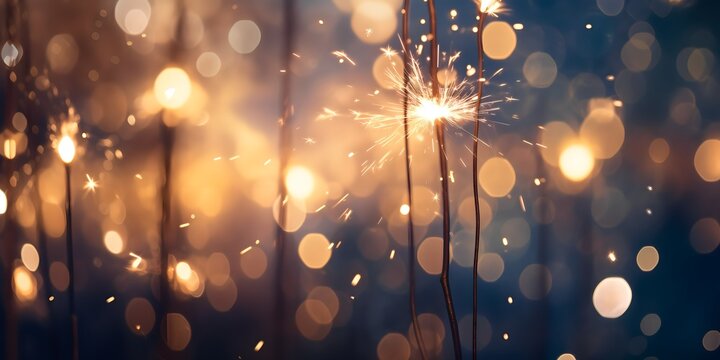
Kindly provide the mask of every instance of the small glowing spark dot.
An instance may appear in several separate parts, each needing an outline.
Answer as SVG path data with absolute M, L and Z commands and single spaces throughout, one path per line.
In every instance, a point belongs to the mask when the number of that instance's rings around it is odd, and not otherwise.
M 452 9 L 450 12 L 451 19 L 452 18 L 453 18 L 457 17 L 458 13 L 456 9 Z
M 351 284 L 353 287 L 357 286 L 361 279 L 361 275 L 360 274 L 356 274 L 353 278 L 351 282 Z
M 136 175 L 135 173 L 135 178 L 139 179 L 140 180 L 144 179 L 143 178 L 141 174 L 137 173 Z
M 401 215 L 408 215 L 410 211 L 410 208 L 408 204 L 402 204 L 400 208 L 400 211 Z
M 593 170 L 595 161 L 592 152 L 587 146 L 580 144 L 576 144 L 570 146 L 563 150 L 560 156 L 560 169 L 564 176 L 570 180 L 575 182 L 579 182 L 585 180 L 590 175 Z
M 395 250 L 393 250 L 395 249 L 391 250 L 389 258 L 392 260 L 393 259 L 394 259 L 395 254 Z
M 540 186 L 541 184 L 541 182 L 539 178 L 535 178 L 534 181 L 533 181 L 536 186 Z
M 589 23 L 585 25 L 585 28 L 589 30 L 590 28 L 591 30 L 593 26 L 592 25 L 592 24 Z
M 190 223 L 182 223 L 184 224 L 180 224 L 179 227 L 180 228 L 186 228 L 190 226 Z
M 653 187 L 651 186 L 647 186 L 647 190 L 649 191 L 653 191 Z
M 509 242 L 507 238 L 505 237 L 503 237 L 502 240 L 502 242 L 504 246 L 508 246 Z
M 115 299 L 115 297 L 113 296 L 111 296 L 106 299 L 106 303 L 108 303 L 108 304 L 113 302 Z
M 54 301 L 55 297 L 51 295 L 51 296 L 48 297 L 48 299 L 50 302 Z
M 646 208 L 646 214 L 648 215 L 652 215 L 652 210 L 648 208 L 647 210 Z
M 614 251 L 610 251 L 612 252 L 609 252 L 608 257 L 611 262 L 615 262 L 617 259 L 615 254 Z
M 318 23 L 321 25 L 325 24 L 323 23 L 325 22 L 321 19 L 322 20 L 318 20 Z
M 524 28 L 524 24 L 520 23 L 517 23 L 513 24 L 513 29 L 518 30 L 523 30 Z
M 264 341 L 262 340 L 260 340 L 255 346 L 254 351 L 257 352 L 261 350 L 264 345 Z
M 68 135 L 64 135 L 58 144 L 57 150 L 60 157 L 62 161 L 66 164 L 68 164 L 72 162 L 75 156 L 75 144 L 72 138 Z
M 513 303 L 513 299 L 510 295 L 507 299 L 507 301 L 510 305 L 511 304 Z
M 251 249 L 252 251 L 252 247 L 250 246 L 247 247 L 240 252 L 241 255 L 243 255 L 250 251 Z
M 456 24 L 452 24 L 451 26 L 451 30 L 453 31 L 457 31 L 459 30 L 459 26 Z
M 84 189 L 89 191 L 94 192 L 97 187 L 98 187 L 98 183 L 88 174 L 86 174 L 87 181 L 86 182 L 83 187 Z
M 508 333 L 504 333 L 503 335 L 503 339 L 506 341 L 509 340 L 509 335 Z

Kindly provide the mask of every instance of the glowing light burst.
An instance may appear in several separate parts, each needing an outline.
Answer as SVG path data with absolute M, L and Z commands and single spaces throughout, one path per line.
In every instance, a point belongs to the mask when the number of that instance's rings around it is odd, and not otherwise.
M 480 11 L 481 12 L 489 15 L 496 16 L 504 11 L 504 8 L 502 8 L 502 0 L 475 0 L 476 3 Z
M 83 187 L 86 190 L 91 192 L 95 192 L 96 188 L 99 187 L 99 186 L 96 180 L 95 180 L 88 174 L 86 174 L 87 181 L 85 183 Z
M 408 71 L 409 79 L 407 87 L 408 103 L 408 137 L 417 137 L 424 134 L 432 135 L 435 122 L 442 121 L 448 126 L 472 136 L 463 126 L 476 121 L 487 123 L 483 116 L 499 109 L 493 106 L 500 101 L 492 101 L 484 102 L 480 118 L 476 118 L 476 109 L 477 95 L 471 82 L 466 79 L 459 81 L 447 81 L 441 86 L 439 97 L 434 97 L 429 82 L 425 79 L 419 63 L 415 58 L 411 57 Z M 401 143 L 405 135 L 404 124 L 403 104 L 401 100 L 393 100 L 392 102 L 378 106 L 381 112 L 371 113 L 354 111 L 352 115 L 370 129 L 385 130 L 389 132 L 380 137 L 369 150 L 378 147 L 387 147 Z M 404 82 L 402 69 L 393 67 L 386 72 L 392 88 L 401 99 L 404 94 Z M 379 167 L 392 158 L 389 151 L 374 161 L 369 161 L 363 164 L 363 174 Z M 452 72 L 453 62 L 459 57 L 459 53 L 449 57 L 447 68 Z M 383 48 L 383 53 L 392 52 L 387 48 Z

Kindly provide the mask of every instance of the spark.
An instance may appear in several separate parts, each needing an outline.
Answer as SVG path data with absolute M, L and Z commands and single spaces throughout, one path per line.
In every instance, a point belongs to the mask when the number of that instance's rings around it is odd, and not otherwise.
M 247 247 L 240 252 L 241 255 L 243 255 L 250 251 L 251 249 L 252 251 L 252 246 L 249 246 Z
M 330 108 L 324 107 L 323 112 L 319 114 L 316 118 L 316 122 L 317 121 L 331 120 L 338 116 L 338 113 Z
M 502 0 L 474 0 L 482 13 L 497 17 L 497 15 L 503 12 L 504 10 L 502 7 Z
M 137 173 L 136 175 L 135 173 L 135 178 L 140 179 L 138 180 L 143 180 L 143 176 L 141 174 Z
M 523 212 L 526 212 L 526 208 L 523 196 L 521 195 L 520 194 L 519 199 L 520 205 Z
M 617 259 L 614 251 L 611 251 L 610 253 L 609 251 L 608 258 L 611 262 L 615 262 Z
M 507 301 L 510 305 L 511 304 L 513 303 L 513 299 L 510 295 L 507 299 Z
M 265 341 L 261 340 L 255 345 L 254 350 L 255 352 L 259 352 L 262 348 L 264 344 L 264 342 Z
M 340 219 L 344 222 L 347 222 L 349 219 L 352 213 L 352 211 L 350 208 L 346 208 L 341 214 L 339 218 Z
M 423 72 L 418 61 L 415 57 L 411 57 L 408 67 L 409 73 L 409 81 L 407 86 L 408 108 L 408 137 L 416 137 L 433 133 L 435 123 L 441 121 L 453 128 L 469 134 L 463 127 L 467 122 L 476 121 L 475 105 L 478 99 L 472 83 L 465 79 L 461 81 L 448 82 L 442 86 L 438 97 L 434 97 L 431 88 L 424 77 Z M 394 100 L 392 102 L 378 106 L 379 112 L 353 112 L 354 119 L 359 121 L 368 128 L 384 132 L 368 150 L 378 147 L 383 148 L 403 142 L 405 136 L 404 125 L 404 113 L 402 103 Z M 395 93 L 402 97 L 405 92 L 404 76 L 401 68 L 392 67 L 388 70 L 387 77 Z M 393 154 L 385 152 L 380 159 L 366 163 L 363 167 L 363 173 L 368 173 L 380 168 L 391 159 Z M 457 52 L 450 57 L 448 67 L 452 69 L 452 63 L 461 54 Z M 490 109 L 483 107 L 483 114 L 487 114 Z M 484 106 L 490 106 L 493 102 L 485 102 Z
M 393 250 L 395 249 L 391 250 L 389 258 L 390 260 L 394 259 L 395 255 L 395 250 Z
M 304 138 L 305 143 L 308 144 L 316 144 L 316 141 L 313 139 L 309 137 L 305 137 L 307 138 Z
M 357 286 L 361 279 L 361 275 L 358 273 L 353 278 L 351 282 L 351 284 L 353 287 Z
M 48 297 L 48 299 L 50 302 L 54 301 L 55 297 L 51 295 L 51 296 Z
M 503 339 L 506 341 L 510 340 L 509 339 L 509 335 L 507 332 L 503 334 Z
M 87 181 L 85 183 L 83 187 L 84 189 L 89 191 L 91 192 L 95 192 L 95 189 L 100 186 L 98 184 L 89 174 L 86 174 Z
M 381 50 L 386 57 L 390 58 L 398 54 L 398 52 L 397 51 L 393 49 L 388 45 L 387 47 L 383 48 L 381 48 Z
M 180 224 L 179 227 L 180 228 L 186 228 L 190 226 L 190 223 L 182 223 L 184 224 Z
M 108 297 L 105 301 L 108 303 L 108 304 L 113 302 L 115 299 L 115 297 L 113 296 Z
M 346 193 L 343 197 L 334 204 L 332 208 L 335 208 L 340 204 L 345 201 L 349 197 L 349 193 Z
M 343 63 L 345 61 L 349 61 L 347 62 L 351 63 L 354 67 L 356 64 L 344 51 L 337 50 L 332 52 L 332 54 L 336 56 L 339 60 L 337 60 L 341 63 Z
M 130 252 L 129 255 L 135 259 L 131 262 L 131 268 L 135 270 L 138 269 L 142 261 L 142 257 L 141 257 L 137 255 L 132 252 Z

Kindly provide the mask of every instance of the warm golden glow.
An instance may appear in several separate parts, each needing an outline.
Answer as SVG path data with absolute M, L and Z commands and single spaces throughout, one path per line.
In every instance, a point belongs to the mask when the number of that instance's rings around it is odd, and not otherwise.
M 503 21 L 494 21 L 487 24 L 482 31 L 483 51 L 490 59 L 497 60 L 503 60 L 509 58 L 513 53 L 517 45 L 517 36 L 511 25 Z
M 638 266 L 642 271 L 647 272 L 652 271 L 658 265 L 659 259 L 659 254 L 656 248 L 652 246 L 646 246 L 641 248 L 636 257 L 636 261 Z
M 413 108 L 412 116 L 416 118 L 429 123 L 433 123 L 438 120 L 451 116 L 450 109 L 446 106 L 437 102 L 436 100 L 430 98 L 420 99 L 419 104 Z
M 154 93 L 157 100 L 163 108 L 172 109 L 177 109 L 181 107 L 187 102 L 191 95 L 192 84 L 189 77 L 185 71 L 176 67 L 171 67 L 163 70 L 157 77 L 154 84 Z
M 595 161 L 592 153 L 588 147 L 582 144 L 575 144 L 566 148 L 561 152 L 559 162 L 560 169 L 563 175 L 571 181 L 578 182 L 585 180 L 593 171 Z
M 58 144 L 57 150 L 60 157 L 62 161 L 66 164 L 68 164 L 72 162 L 75 156 L 76 151 L 75 146 L 73 139 L 69 136 L 65 134 L 60 140 Z
M 291 196 L 300 199 L 305 199 L 310 196 L 314 188 L 314 180 L 313 175 L 307 168 L 300 166 L 294 166 L 288 170 L 285 182 L 288 192 Z
M 502 11 L 501 6 L 502 4 L 502 0 L 476 0 L 477 5 L 480 11 L 481 12 L 486 14 L 495 15 Z
M 187 281 L 188 280 L 192 277 L 193 271 L 189 264 L 187 262 L 181 261 L 176 265 L 175 270 L 178 279 Z

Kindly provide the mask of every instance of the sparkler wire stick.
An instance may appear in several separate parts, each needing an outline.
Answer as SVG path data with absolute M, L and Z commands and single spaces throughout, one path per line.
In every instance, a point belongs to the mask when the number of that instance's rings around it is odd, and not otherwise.
M 449 281 L 450 224 L 448 168 L 444 134 L 445 129 L 444 122 L 440 119 L 435 119 L 435 127 L 439 150 L 440 173 L 441 177 L 442 194 L 443 232 L 443 251 L 442 268 L 440 280 L 444 295 L 444 299 L 451 329 L 455 359 L 462 359 L 460 340 L 459 335 L 458 324 L 455 313 Z M 430 23 L 430 44 L 431 48 L 430 65 L 430 73 L 432 85 L 432 93 L 434 98 L 438 99 L 440 95 L 438 76 L 438 59 L 437 26 L 435 0 L 427 0 Z
M 479 148 L 479 136 L 480 120 L 483 92 L 483 79 L 484 61 L 482 32 L 484 27 L 485 13 L 478 6 L 477 41 L 478 67 L 477 70 L 478 75 L 477 94 L 476 116 L 473 134 L 473 159 L 472 168 L 473 192 L 475 219 L 475 232 L 474 247 L 473 270 L 473 295 L 472 334 L 472 351 L 473 359 L 477 359 L 477 338 L 478 302 L 478 271 L 480 240 L 481 224 L 479 200 L 478 158 Z
M 282 112 L 280 123 L 278 187 L 279 196 L 278 213 L 278 223 L 276 227 L 276 260 L 274 306 L 274 331 L 276 359 L 284 359 L 286 347 L 286 327 L 287 323 L 286 316 L 285 295 L 290 292 L 286 288 L 286 268 L 285 264 L 287 235 L 285 228 L 287 220 L 287 201 L 288 191 L 285 181 L 290 154 L 292 138 L 290 123 L 292 119 L 291 88 L 291 67 L 295 37 L 295 0 L 284 0 L 283 13 L 284 32 L 281 59 L 281 66 L 285 70 L 282 74 L 280 93 Z
M 67 263 L 70 279 L 68 288 L 69 302 L 68 302 L 71 324 L 70 332 L 71 342 L 71 349 L 72 359 L 76 360 L 79 359 L 78 319 L 77 319 L 75 295 L 75 280 L 74 251 L 72 229 L 71 196 L 71 167 L 69 162 L 65 163 L 66 187 L 66 243 Z
M 163 148 L 163 160 L 164 180 L 161 191 L 162 205 L 162 214 L 160 230 L 160 308 L 157 314 L 158 331 L 157 336 L 157 347 L 160 352 L 169 354 L 169 349 L 163 339 L 163 330 L 167 339 L 171 338 L 169 332 L 170 328 L 167 324 L 166 318 L 172 306 L 172 298 L 170 280 L 168 271 L 170 250 L 171 246 L 169 236 L 172 231 L 171 227 L 172 193 L 171 185 L 173 152 L 175 144 L 176 134 L 175 126 L 169 126 L 164 121 L 165 110 L 159 113 L 161 137 Z M 176 62 L 180 53 L 180 46 L 184 33 L 184 10 L 183 1 L 177 1 L 178 16 L 174 39 L 169 50 L 170 62 Z M 166 323 L 163 329 L 162 323 Z
M 411 61 L 409 50 L 410 43 L 409 24 L 410 0 L 404 0 L 402 14 L 403 72 L 403 121 L 404 135 L 405 157 L 406 183 L 408 198 L 408 225 L 409 279 L 409 302 L 411 313 L 411 320 L 414 333 L 422 359 L 426 359 L 422 334 L 418 321 L 416 305 L 415 258 L 415 242 L 413 216 L 413 202 L 412 181 L 410 163 L 409 130 L 408 119 L 408 86 L 409 82 Z

